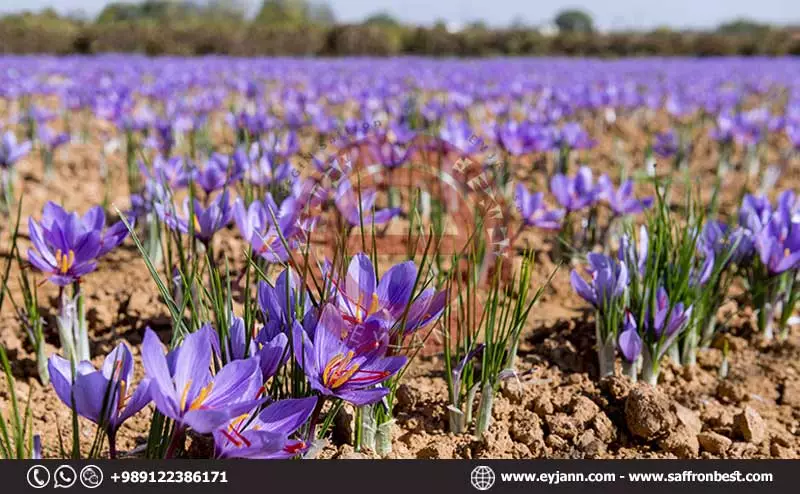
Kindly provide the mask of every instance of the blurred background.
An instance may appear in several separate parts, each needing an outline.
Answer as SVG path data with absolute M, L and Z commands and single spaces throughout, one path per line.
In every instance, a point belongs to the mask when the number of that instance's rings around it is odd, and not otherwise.
M 291 0 L 154 0 L 109 2 L 101 0 L 1 0 L 0 5 L 0 53 L 87 54 L 109 52 L 138 52 L 149 55 L 194 55 L 381 56 L 406 55 L 459 56 L 545 55 L 609 57 L 640 56 L 800 55 L 800 3 L 796 0 L 674 0 L 657 2 L 634 0 L 577 1 L 563 0 Z

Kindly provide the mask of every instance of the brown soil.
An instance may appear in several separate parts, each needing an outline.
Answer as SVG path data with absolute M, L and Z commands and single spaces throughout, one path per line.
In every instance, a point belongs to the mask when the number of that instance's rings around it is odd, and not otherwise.
M 730 350 L 730 373 L 725 379 L 717 377 L 722 360 L 721 339 L 699 355 L 697 366 L 685 369 L 665 362 L 658 390 L 618 377 L 597 381 L 592 320 L 583 301 L 570 291 L 567 266 L 558 273 L 531 317 L 521 345 L 518 363 L 519 378 L 507 380 L 495 402 L 493 425 L 484 437 L 447 434 L 446 387 L 436 334 L 429 343 L 429 354 L 415 362 L 398 394 L 393 458 L 609 458 L 672 457 L 731 458 L 797 458 L 800 454 L 800 336 L 796 332 L 786 341 L 763 346 L 754 330 L 751 311 L 732 300 L 724 308 L 728 322 L 724 329 Z M 136 357 L 145 326 L 151 326 L 167 338 L 171 322 L 147 270 L 130 240 L 103 260 L 98 270 L 84 279 L 94 356 L 106 354 L 120 338 L 130 343 Z M 83 211 L 102 200 L 105 191 L 99 170 L 99 150 L 102 140 L 99 134 L 91 144 L 74 144 L 57 155 L 55 177 L 45 181 L 37 154 L 18 164 L 17 195 L 24 194 L 23 217 L 40 215 L 45 200 L 58 201 L 68 209 Z M 42 388 L 36 377 L 35 355 L 8 302 L 0 316 L 0 343 L 8 349 L 19 397 L 32 400 L 33 430 L 42 436 L 45 457 L 59 456 L 59 428 L 69 449 L 70 412 L 49 388 Z M 537 287 L 555 266 L 549 257 L 553 235 L 528 231 L 517 240 L 516 248 L 536 248 L 538 265 L 534 281 Z M 122 426 L 117 444 L 120 451 L 130 451 L 145 442 L 152 405 Z M 700 185 L 713 180 L 716 157 L 713 148 L 703 141 L 695 146 L 692 173 Z M 49 324 L 46 330 L 49 355 L 58 351 L 53 319 L 57 291 L 46 282 L 39 287 L 40 307 Z M 643 134 L 622 118 L 608 133 L 624 137 L 632 164 L 642 162 Z M 112 176 L 107 189 L 113 205 L 125 210 L 127 193 L 122 165 L 118 157 L 111 161 Z M 618 169 L 610 138 L 603 138 L 591 156 L 591 166 L 598 171 Z M 723 190 L 722 206 L 731 212 L 746 175 L 732 171 Z M 233 228 L 217 237 L 218 249 L 232 259 L 240 259 L 241 243 Z M 355 453 L 351 444 L 330 444 L 320 456 L 331 458 L 369 457 L 370 453 Z M 798 185 L 798 163 L 782 163 L 781 188 Z M 7 413 L 8 390 L 5 380 L 0 379 L 0 409 Z M 540 171 L 527 179 L 540 191 L 546 182 Z M 85 421 L 83 445 L 90 443 L 93 428 Z M 23 221 L 20 248 L 27 250 L 27 223 Z M 7 258 L 8 228 L 3 228 L 1 242 Z M 528 176 L 532 165 L 527 163 L 519 169 L 519 176 Z M 20 299 L 13 274 L 12 293 Z

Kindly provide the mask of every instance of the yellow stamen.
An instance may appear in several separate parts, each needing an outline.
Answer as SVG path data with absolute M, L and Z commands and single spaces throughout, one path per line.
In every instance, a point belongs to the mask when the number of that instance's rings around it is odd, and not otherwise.
M 348 382 L 353 375 L 359 370 L 360 364 L 352 364 L 352 360 L 355 354 L 351 349 L 346 355 L 340 354 L 333 357 L 324 368 L 322 378 L 323 384 L 330 389 L 335 389 Z
M 785 248 L 784 253 L 784 257 L 788 257 L 790 254 L 790 250 L 789 248 Z
M 372 299 L 371 304 L 368 310 L 368 314 L 372 314 L 373 313 L 377 310 L 379 302 L 379 298 L 377 293 L 373 293 L 372 295 Z
M 69 250 L 69 252 L 65 255 L 59 248 L 55 254 L 56 263 L 60 273 L 65 274 L 67 273 L 74 263 L 75 259 L 75 254 L 73 250 Z
M 229 430 L 232 431 L 240 426 L 249 416 L 249 414 L 244 414 L 232 420 L 228 427 Z
M 213 382 L 206 386 L 201 389 L 198 395 L 195 399 L 191 404 L 189 408 L 190 411 L 200 409 L 203 405 L 204 402 L 207 398 L 213 387 Z
M 122 411 L 126 403 L 129 398 L 126 394 L 127 388 L 127 384 L 125 380 L 121 380 L 119 384 L 118 404 L 117 409 L 118 407 L 118 412 Z
M 327 387 L 327 383 L 331 380 L 333 374 L 336 370 L 338 365 L 345 359 L 344 355 L 338 354 L 331 359 L 328 363 L 323 371 L 323 375 L 322 378 L 323 382 Z
M 194 227 L 195 233 L 200 233 L 202 229 L 201 228 L 198 218 L 198 216 L 194 215 L 193 218 Z
M 332 389 L 335 389 L 339 387 L 349 381 L 352 376 L 359 370 L 359 364 L 354 364 L 351 368 L 344 371 L 336 377 L 329 387 Z
M 191 379 L 189 379 L 186 384 L 183 390 L 181 398 L 180 407 L 181 411 L 186 409 L 186 403 L 188 395 L 189 390 L 191 385 Z

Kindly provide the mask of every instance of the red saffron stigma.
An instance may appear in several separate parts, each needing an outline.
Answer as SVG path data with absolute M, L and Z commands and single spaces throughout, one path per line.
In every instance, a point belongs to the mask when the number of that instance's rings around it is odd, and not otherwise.
M 228 432 L 223 429 L 219 431 L 232 443 L 237 447 L 241 447 L 242 443 Z
M 351 377 L 348 381 L 356 383 L 371 381 L 377 378 L 384 378 L 390 375 L 390 373 L 386 371 L 377 371 L 361 370 L 357 372 L 356 376 Z M 359 374 L 366 374 L 366 375 L 359 377 Z
M 304 441 L 300 441 L 298 442 L 290 445 L 286 445 L 283 450 L 287 452 L 288 453 L 295 454 L 304 449 L 305 449 L 306 445 Z

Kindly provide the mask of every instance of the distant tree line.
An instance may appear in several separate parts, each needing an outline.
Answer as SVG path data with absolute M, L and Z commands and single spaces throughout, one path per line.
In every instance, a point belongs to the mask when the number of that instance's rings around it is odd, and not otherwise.
M 0 16 L 0 53 L 26 53 L 85 54 L 109 52 L 137 52 L 152 55 L 195 55 L 222 54 L 244 56 L 273 55 L 308 56 L 316 55 L 331 56 L 363 55 L 376 56 L 411 55 L 455 56 L 501 56 L 546 55 L 607 57 L 642 56 L 800 55 L 800 30 L 774 27 L 744 19 L 735 20 L 708 31 L 675 31 L 663 28 L 648 32 L 620 32 L 604 33 L 597 30 L 590 15 L 580 10 L 563 10 L 553 20 L 556 34 L 517 22 L 506 28 L 490 28 L 479 22 L 455 29 L 440 21 L 429 27 L 403 24 L 387 13 L 375 13 L 359 23 L 339 23 L 331 8 L 322 1 L 294 0 L 263 0 L 256 12 L 248 12 L 242 0 L 148 0 L 141 3 L 112 2 L 91 20 L 78 15 L 60 16 L 53 10 Z

